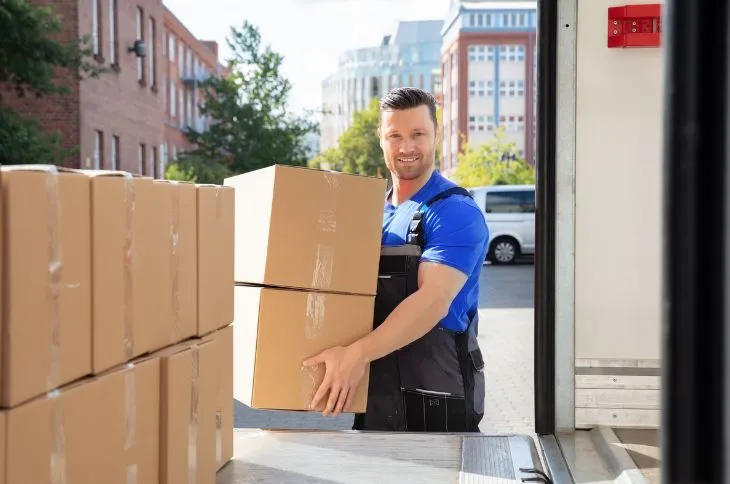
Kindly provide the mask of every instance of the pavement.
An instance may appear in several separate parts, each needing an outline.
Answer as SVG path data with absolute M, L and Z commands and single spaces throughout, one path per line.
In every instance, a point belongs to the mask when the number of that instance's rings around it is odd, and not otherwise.
M 479 340 L 485 360 L 486 384 L 485 416 L 480 426 L 485 433 L 511 433 L 534 434 L 533 359 L 533 320 L 534 266 L 530 260 L 510 266 L 484 266 L 480 281 L 480 309 Z M 317 413 L 301 412 L 268 411 L 252 409 L 235 400 L 234 423 L 235 428 L 340 430 L 351 429 L 353 417 L 349 414 L 336 417 L 324 417 Z

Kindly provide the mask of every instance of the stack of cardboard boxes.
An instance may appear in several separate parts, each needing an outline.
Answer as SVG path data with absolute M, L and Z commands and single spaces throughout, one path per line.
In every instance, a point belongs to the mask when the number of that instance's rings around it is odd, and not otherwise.
M 33 483 L 43 484 L 214 483 L 216 471 L 233 456 L 233 254 L 234 198 L 232 188 L 167 182 L 116 172 L 82 172 L 43 166 L 2 168 L 0 273 L 2 318 L 0 322 L 0 484 Z
M 235 210 L 238 214 L 235 229 L 234 397 L 253 408 L 280 410 L 308 410 L 312 397 L 324 375 L 323 366 L 312 370 L 303 369 L 301 361 L 333 346 L 350 344 L 372 330 L 386 182 L 382 179 L 294 167 L 274 166 L 226 179 L 224 184 L 235 188 Z M 348 412 L 363 412 L 366 405 L 368 378 L 367 373 L 357 389 Z

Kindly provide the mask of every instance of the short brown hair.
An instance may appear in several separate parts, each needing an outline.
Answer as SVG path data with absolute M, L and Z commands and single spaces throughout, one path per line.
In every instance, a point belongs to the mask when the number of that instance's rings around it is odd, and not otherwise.
M 388 111 L 403 110 L 415 108 L 422 106 L 427 106 L 435 128 L 438 130 L 437 109 L 437 104 L 433 95 L 428 92 L 418 88 L 412 87 L 401 87 L 390 90 L 380 101 L 380 113 Z

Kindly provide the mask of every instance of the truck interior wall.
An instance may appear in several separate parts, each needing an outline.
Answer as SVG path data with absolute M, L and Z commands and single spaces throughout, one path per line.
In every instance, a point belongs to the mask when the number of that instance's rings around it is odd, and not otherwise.
M 618 427 L 658 427 L 660 418 L 660 343 L 662 256 L 662 200 L 663 48 L 607 48 L 607 28 L 608 8 L 617 4 L 611 0 L 578 0 L 576 38 L 574 208 L 574 291 L 575 427 L 580 428 L 607 425 Z M 557 231 L 568 238 L 571 230 L 562 230 L 559 218 Z M 563 238 L 557 243 L 572 244 Z M 642 3 L 635 1 L 625 1 L 621 4 Z

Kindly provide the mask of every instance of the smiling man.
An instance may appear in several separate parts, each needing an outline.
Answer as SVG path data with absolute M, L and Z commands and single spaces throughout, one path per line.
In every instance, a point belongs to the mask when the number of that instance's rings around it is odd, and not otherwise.
M 367 412 L 356 416 L 354 429 L 363 430 L 458 432 L 476 432 L 484 411 L 484 365 L 476 335 L 476 327 L 480 273 L 487 249 L 488 231 L 483 215 L 467 191 L 448 180 L 434 169 L 438 127 L 435 98 L 430 94 L 417 88 L 398 88 L 389 92 L 380 102 L 381 122 L 377 133 L 387 167 L 394 183 L 385 200 L 380 268 L 373 332 L 348 346 L 331 348 L 304 362 L 305 366 L 325 364 L 325 376 L 312 401 L 312 409 L 325 401 L 324 415 L 336 415 L 347 409 L 351 396 L 370 364 Z

